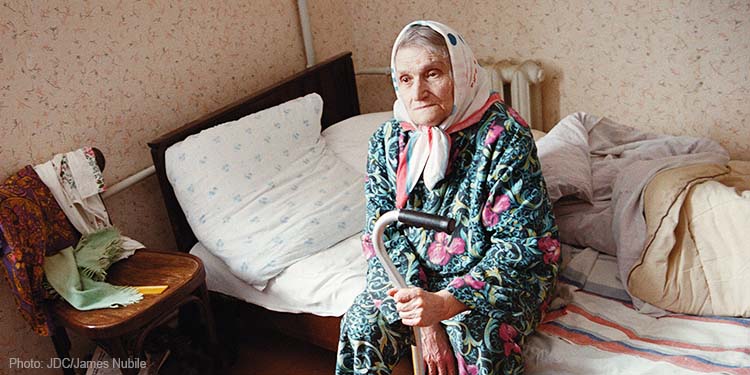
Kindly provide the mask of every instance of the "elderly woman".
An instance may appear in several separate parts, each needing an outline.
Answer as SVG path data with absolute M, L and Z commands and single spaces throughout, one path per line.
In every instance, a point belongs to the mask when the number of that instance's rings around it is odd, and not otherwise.
M 391 57 L 392 76 L 397 97 L 394 107 L 395 119 L 383 124 L 370 138 L 366 188 L 367 210 L 363 249 L 369 265 L 366 290 L 358 296 L 342 322 L 336 374 L 389 374 L 413 343 L 412 325 L 421 327 L 425 361 L 430 374 L 507 374 L 524 372 L 522 345 L 538 324 L 553 290 L 560 256 L 556 227 L 530 130 L 524 121 L 495 94 L 491 94 L 488 74 L 480 67 L 465 40 L 449 27 L 433 21 L 417 21 L 406 26 L 397 37 Z M 396 266 L 412 288 L 394 289 L 374 253 L 371 235 L 375 221 L 387 211 L 403 208 L 447 216 L 458 222 L 452 235 L 393 225 L 385 231 L 385 246 Z

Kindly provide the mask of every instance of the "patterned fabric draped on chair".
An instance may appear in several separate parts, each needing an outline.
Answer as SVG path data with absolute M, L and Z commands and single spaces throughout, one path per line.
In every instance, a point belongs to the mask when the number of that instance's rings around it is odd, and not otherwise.
M 49 190 L 31 166 L 27 166 L 7 179 L 0 187 L 0 242 L 7 278 L 18 307 L 24 318 L 39 335 L 49 336 L 55 332 L 52 321 L 46 309 L 45 299 L 47 294 L 43 285 L 44 273 L 42 265 L 45 256 L 52 255 L 69 246 L 75 246 L 81 236 L 70 223 Z

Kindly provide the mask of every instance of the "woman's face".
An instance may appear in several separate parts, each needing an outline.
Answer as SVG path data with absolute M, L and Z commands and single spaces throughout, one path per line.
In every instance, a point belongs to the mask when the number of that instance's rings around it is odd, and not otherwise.
M 395 60 L 399 96 L 404 104 L 411 119 L 416 125 L 425 126 L 437 126 L 451 114 L 454 102 L 453 80 L 451 75 L 449 58 L 437 55 L 424 48 L 413 46 L 399 48 Z

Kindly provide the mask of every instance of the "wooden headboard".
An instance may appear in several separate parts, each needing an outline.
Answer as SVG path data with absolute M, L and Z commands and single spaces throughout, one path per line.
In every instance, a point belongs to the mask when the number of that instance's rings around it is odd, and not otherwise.
M 315 92 L 322 97 L 324 104 L 322 118 L 323 129 L 335 123 L 356 115 L 360 114 L 358 97 L 351 53 L 343 53 L 294 75 L 278 83 L 259 91 L 189 123 L 148 143 L 163 197 L 179 251 L 187 252 L 198 242 L 192 231 L 167 178 L 165 167 L 165 152 L 170 146 L 183 140 L 187 137 L 219 124 L 239 119 L 245 116 L 299 97 Z

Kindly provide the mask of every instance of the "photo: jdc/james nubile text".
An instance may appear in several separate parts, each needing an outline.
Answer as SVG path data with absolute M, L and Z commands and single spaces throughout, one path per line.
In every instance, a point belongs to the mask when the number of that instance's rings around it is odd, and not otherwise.
M 48 368 L 49 369 L 107 369 L 111 368 L 116 369 L 141 369 L 147 367 L 147 361 L 136 358 L 120 359 L 115 358 L 110 360 L 82 360 L 78 358 L 51 358 L 48 360 L 28 359 L 16 358 L 8 358 L 8 368 L 11 369 L 31 370 Z

